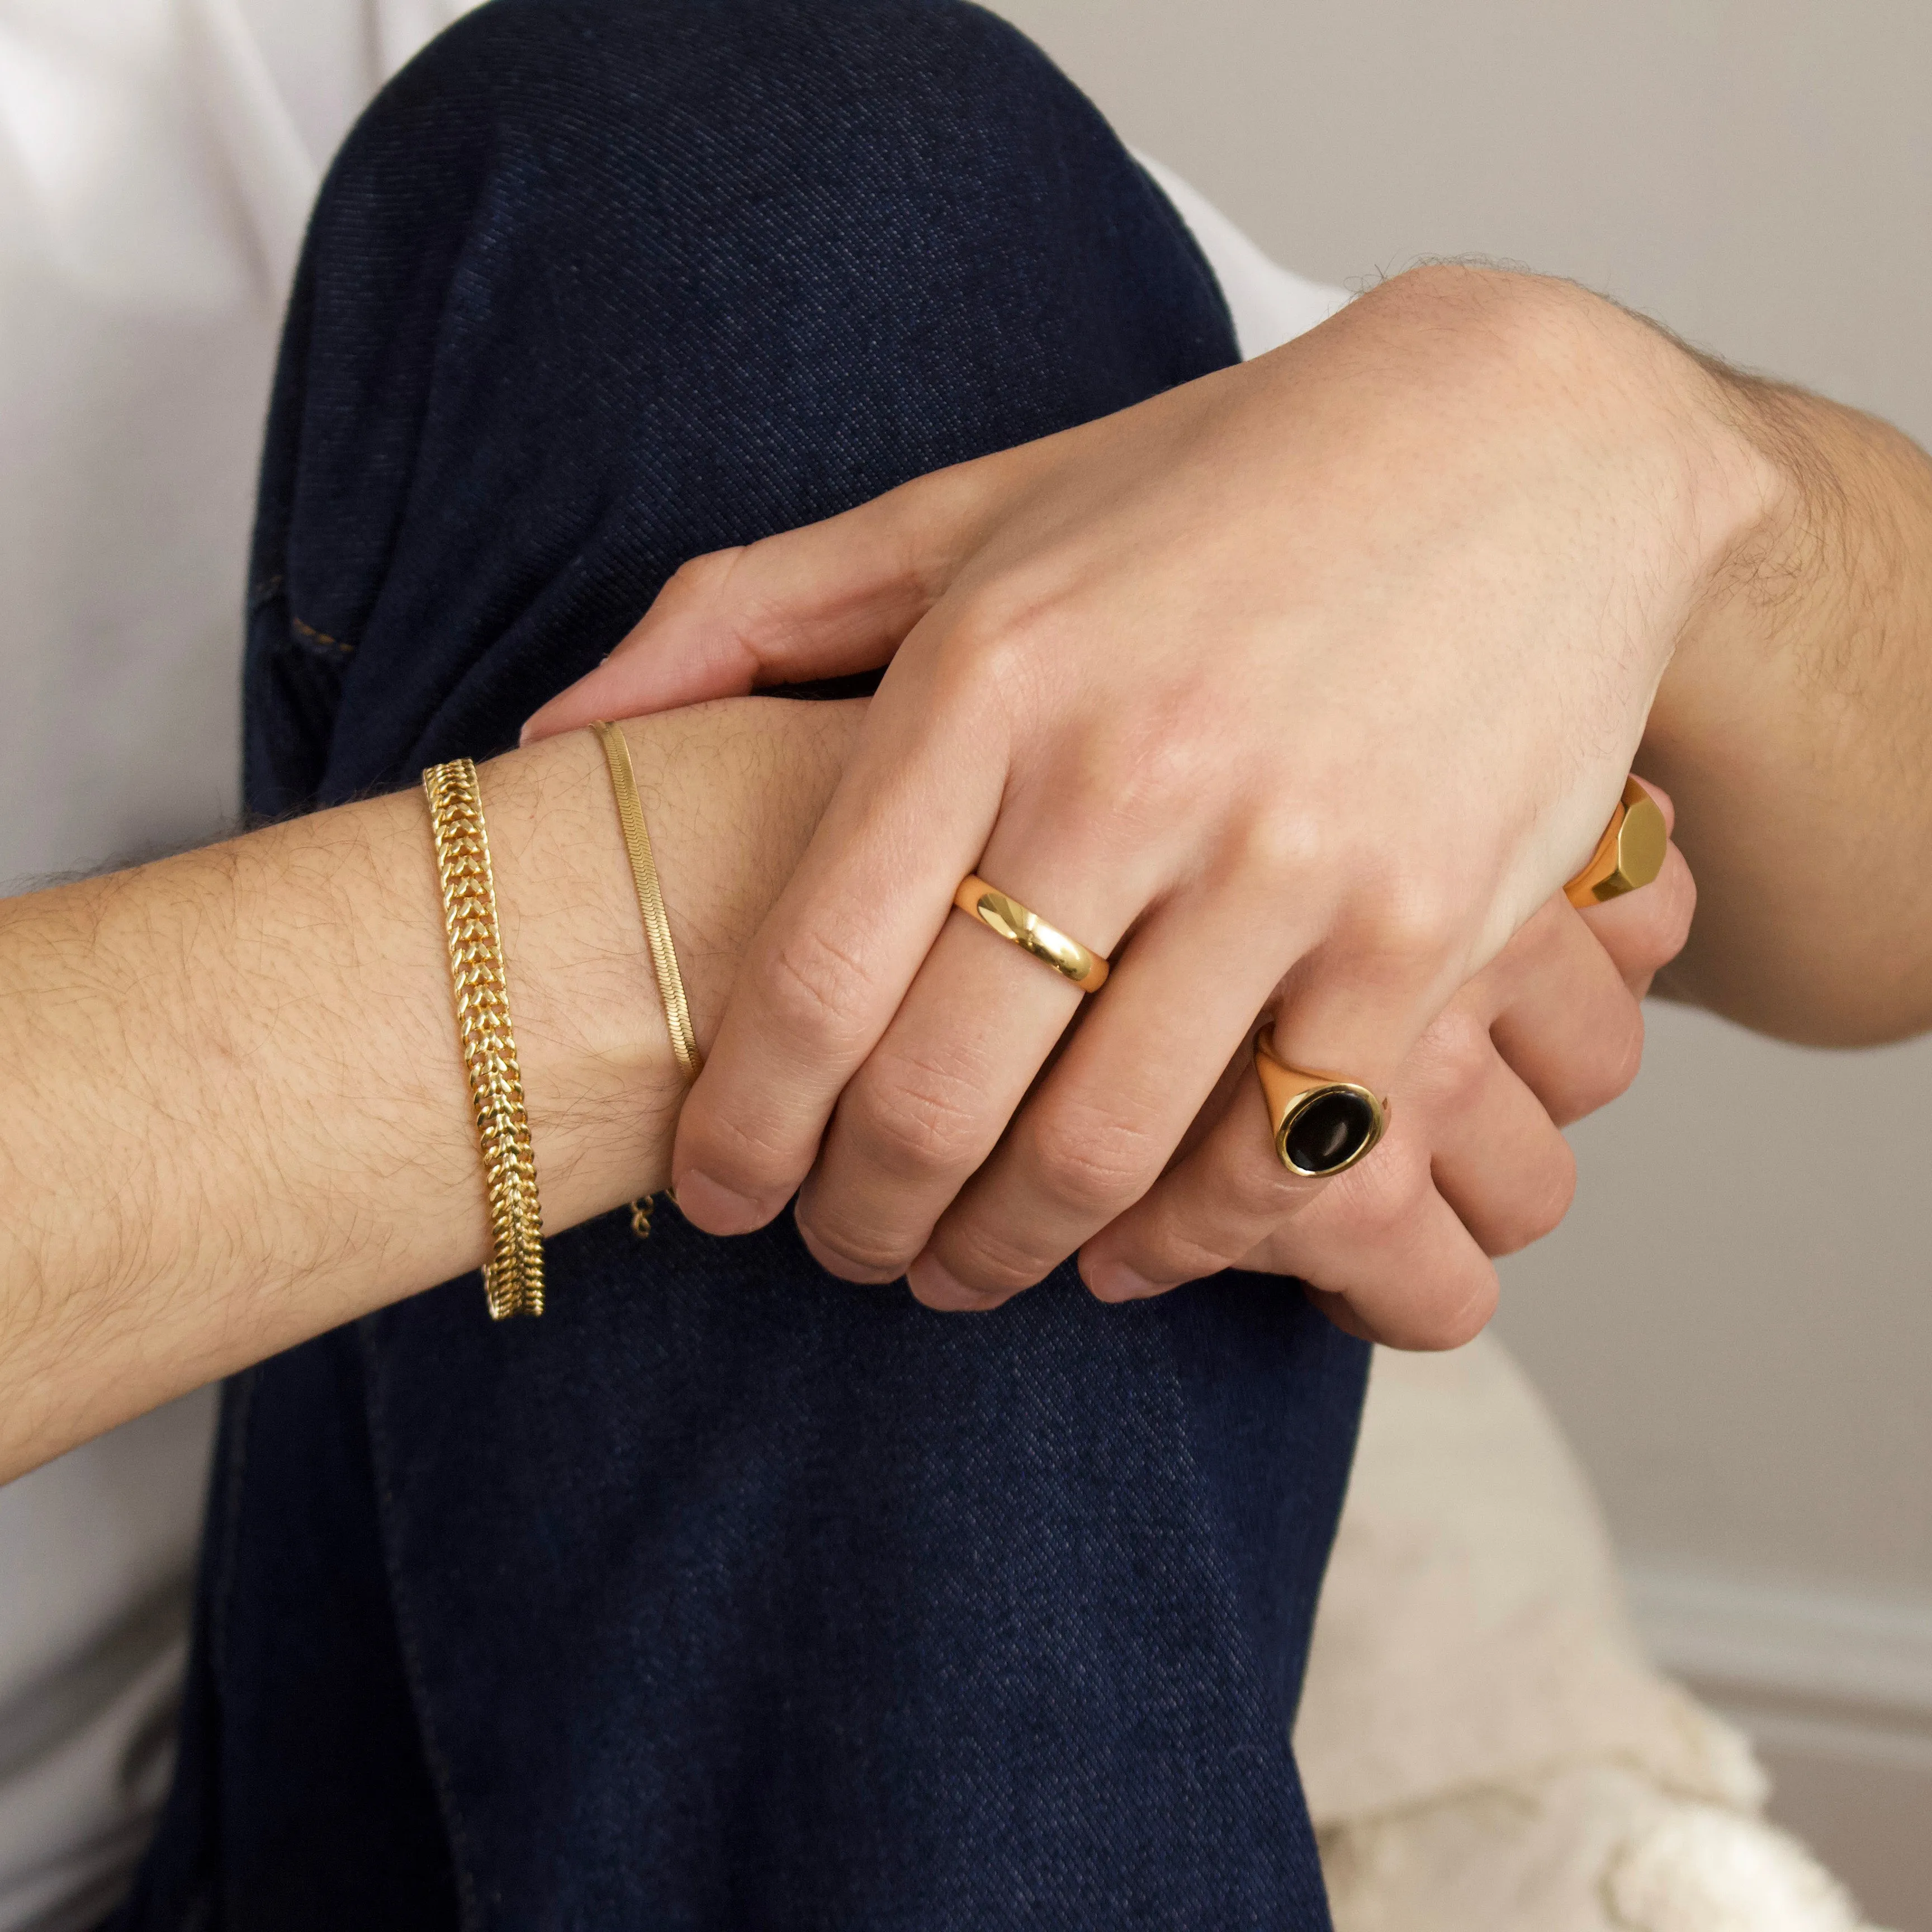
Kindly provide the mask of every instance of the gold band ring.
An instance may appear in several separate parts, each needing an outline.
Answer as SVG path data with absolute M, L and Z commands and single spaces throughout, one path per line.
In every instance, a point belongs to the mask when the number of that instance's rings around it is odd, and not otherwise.
M 952 904 L 977 922 L 1043 962 L 1086 993 L 1096 992 L 1109 975 L 1109 962 L 978 876 L 969 874 L 956 890 Z
M 1660 807 L 1639 782 L 1631 777 L 1590 861 L 1563 889 L 1570 904 L 1580 908 L 1603 902 L 1650 884 L 1659 874 L 1668 850 L 1669 832 Z
M 1255 1062 L 1269 1113 L 1276 1156 L 1289 1172 L 1310 1178 L 1336 1174 L 1358 1162 L 1371 1151 L 1388 1128 L 1389 1103 L 1360 1084 L 1293 1067 L 1274 1056 L 1271 1025 L 1257 1036 L 1254 1049 Z

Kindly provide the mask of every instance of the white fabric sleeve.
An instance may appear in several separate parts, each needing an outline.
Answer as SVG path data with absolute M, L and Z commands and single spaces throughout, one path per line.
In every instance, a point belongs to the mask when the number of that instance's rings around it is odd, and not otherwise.
M 1210 202 L 1180 176 L 1148 155 L 1136 156 L 1179 212 L 1209 260 L 1232 313 L 1244 359 L 1264 353 L 1324 321 L 1351 299 L 1346 291 L 1306 279 L 1278 265 Z

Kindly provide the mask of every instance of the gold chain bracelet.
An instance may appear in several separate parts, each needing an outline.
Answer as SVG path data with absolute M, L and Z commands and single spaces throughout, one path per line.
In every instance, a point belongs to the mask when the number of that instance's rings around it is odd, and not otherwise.
M 542 1222 L 536 1172 L 513 1034 L 490 860 L 476 766 L 466 758 L 430 768 L 422 775 L 432 823 L 442 898 L 456 1018 L 478 1137 L 490 1226 L 490 1252 L 482 1273 L 491 1318 L 544 1312 L 544 1271 Z
M 702 1070 L 703 1060 L 697 1044 L 627 740 L 617 724 L 597 720 L 591 726 L 604 750 L 636 895 L 674 1055 L 687 1082 L 694 1082 Z
M 592 728 L 604 750 L 634 885 L 674 1054 L 688 1083 L 696 1081 L 704 1061 L 696 1041 L 627 740 L 619 726 L 607 721 L 594 721 Z M 645 1196 L 630 1203 L 632 1232 L 640 1240 L 650 1238 L 655 1196 Z

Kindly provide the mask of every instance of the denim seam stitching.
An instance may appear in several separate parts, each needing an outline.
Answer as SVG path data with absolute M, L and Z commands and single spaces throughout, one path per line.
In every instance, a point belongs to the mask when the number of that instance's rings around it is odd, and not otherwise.
M 379 1365 L 374 1324 L 379 1317 L 370 1316 L 356 1324 L 363 1372 L 363 1414 L 370 1444 L 372 1478 L 376 1493 L 378 1521 L 390 1606 L 424 1760 L 434 1788 L 448 1848 L 464 1932 L 477 1932 L 482 1922 L 478 1888 L 472 1867 L 473 1853 L 457 1804 L 449 1760 L 436 1735 L 424 1677 L 422 1645 L 413 1620 L 406 1610 L 394 1541 L 394 1520 L 398 1507 L 387 1471 L 392 1446 L 379 1416 L 376 1389 Z
M 322 646 L 344 657 L 352 655 L 356 648 L 353 642 L 340 640 L 307 623 L 291 613 L 288 621 L 297 642 L 312 647 Z

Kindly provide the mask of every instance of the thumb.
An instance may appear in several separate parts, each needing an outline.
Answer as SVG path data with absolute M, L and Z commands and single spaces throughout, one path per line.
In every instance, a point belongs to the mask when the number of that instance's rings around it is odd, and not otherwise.
M 600 665 L 543 706 L 524 725 L 520 742 L 527 744 L 605 718 L 622 718 L 781 684 L 862 671 L 886 664 L 905 635 L 938 598 L 980 538 L 1004 480 L 998 456 L 934 472 L 827 520 L 688 561 L 670 580 L 641 620 Z

